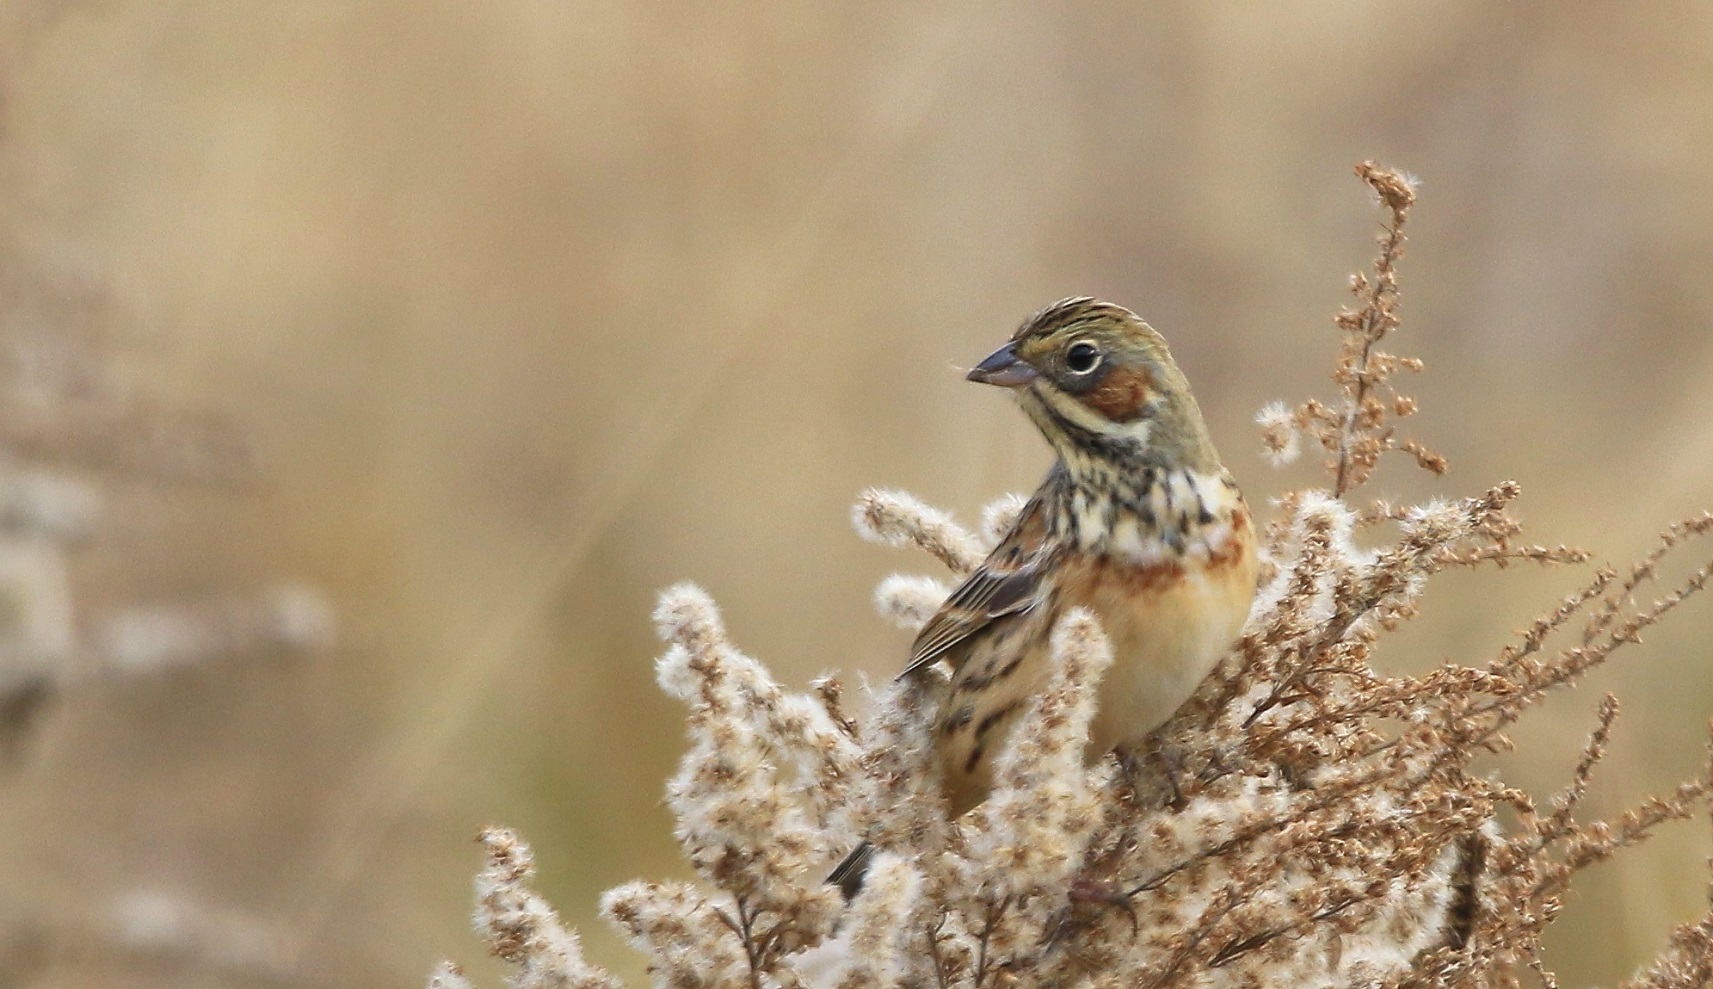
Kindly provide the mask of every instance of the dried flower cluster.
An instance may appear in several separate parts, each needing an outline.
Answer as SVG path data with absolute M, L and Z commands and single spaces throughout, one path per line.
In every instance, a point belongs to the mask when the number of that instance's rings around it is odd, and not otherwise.
M 320 591 L 292 581 L 206 600 L 96 608 L 73 595 L 78 557 L 129 525 L 108 480 L 122 480 L 129 488 L 193 484 L 238 491 L 252 474 L 234 430 L 219 417 L 169 408 L 138 393 L 118 370 L 103 342 L 87 328 L 110 302 L 96 286 L 69 293 L 19 277 L 14 257 L 0 280 L 0 758 L 3 774 L 26 770 L 33 726 L 70 690 L 155 675 L 186 666 L 325 649 L 335 635 L 333 610 Z M 0 889 L 0 985 L 21 984 L 62 961 L 102 964 L 116 958 L 172 972 L 222 975 L 253 985 L 290 985 L 304 969 L 300 940 L 274 924 L 161 887 L 143 886 L 73 911 L 54 911 L 34 889 Z
M 1507 482 L 1466 500 L 1401 507 L 1353 500 L 1385 451 L 1400 449 L 1437 474 L 1444 460 L 1394 433 L 1393 420 L 1415 408 L 1391 383 L 1396 371 L 1420 367 L 1377 346 L 1397 327 L 1397 269 L 1414 183 L 1370 162 L 1357 169 L 1388 213 L 1373 274 L 1353 280 L 1361 307 L 1339 314 L 1338 398 L 1262 414 L 1266 449 L 1285 460 L 1306 432 L 1327 449 L 1331 489 L 1285 494 L 1266 532 L 1264 585 L 1243 635 L 1224 665 L 1145 749 L 1085 767 L 1080 756 L 1096 684 L 1111 656 L 1098 624 L 1085 612 L 1068 615 L 1054 634 L 1055 676 L 1002 755 L 992 797 L 960 821 L 947 822 L 927 755 L 927 726 L 945 680 L 929 677 L 879 688 L 861 718 L 850 715 L 838 680 L 821 681 L 808 696 L 785 691 L 731 644 L 710 599 L 688 585 L 667 591 L 656 617 L 669 648 L 658 669 L 663 688 L 689 705 L 691 750 L 667 790 L 681 841 L 702 883 L 629 883 L 606 894 L 602 912 L 648 957 L 655 984 L 670 987 L 1292 986 L 1515 986 L 1527 975 L 1557 985 L 1540 960 L 1540 937 L 1578 871 L 1646 838 L 1661 822 L 1698 813 L 1711 788 L 1705 775 L 1612 821 L 1579 821 L 1578 807 L 1619 710 L 1609 696 L 1570 783 L 1543 809 L 1525 793 L 1469 770 L 1475 756 L 1506 747 L 1505 729 L 1545 694 L 1605 660 L 1706 585 L 1712 563 L 1650 605 L 1637 600 L 1667 554 L 1713 531 L 1713 515 L 1679 522 L 1627 574 L 1605 569 L 1488 661 L 1411 676 L 1384 674 L 1372 662 L 1379 640 L 1412 616 L 1427 580 L 1450 567 L 1583 561 L 1579 550 L 1521 545 L 1508 509 L 1519 489 Z M 527 883 L 529 861 L 514 837 L 490 831 L 476 924 L 496 953 L 519 966 L 518 986 L 609 987 L 614 980 L 589 964 Z M 908 496 L 875 491 L 857 505 L 857 527 L 872 538 L 923 548 L 958 576 L 975 565 L 1017 508 L 1015 499 L 995 505 L 978 537 Z M 1627 984 L 1636 987 L 1703 987 L 1713 973 L 1713 912 L 1678 931 L 1661 957 Z M 879 610 L 906 627 L 921 623 L 948 590 L 939 579 L 891 577 L 878 590 Z M 865 836 L 876 848 L 864 889 L 847 905 L 823 881 L 828 866 Z M 464 985 L 451 967 L 433 985 Z
M 62 712 L 60 702 L 77 691 L 124 690 L 179 668 L 300 655 L 326 649 L 334 635 L 334 610 L 321 591 L 290 580 L 250 589 L 224 588 L 201 600 L 159 600 L 163 574 L 151 571 L 136 587 L 88 588 L 143 577 L 139 566 L 91 566 L 90 557 L 131 555 L 156 527 L 138 505 L 195 490 L 248 496 L 259 479 L 242 429 L 222 413 L 162 400 L 148 385 L 147 356 L 134 346 L 142 322 L 98 261 L 100 245 L 54 217 L 73 187 L 89 193 L 85 169 L 59 154 L 60 138 L 34 126 L 27 108 L 53 55 L 45 29 L 69 11 L 57 4 L 19 3 L 0 13 L 0 172 L 7 180 L 0 201 L 0 803 L 7 811 L 12 858 L 0 879 L 0 987 L 109 982 L 274 987 L 334 984 L 327 964 L 306 951 L 302 934 L 238 905 L 209 902 L 207 893 L 182 886 L 171 850 L 148 861 L 123 862 L 125 842 L 108 819 L 76 823 L 76 809 L 104 806 L 124 815 L 144 813 L 101 792 L 100 802 L 61 799 L 70 792 L 94 796 L 107 778 L 73 745 L 57 746 L 69 759 L 42 758 L 36 728 Z M 140 834 L 178 835 L 184 853 L 205 852 L 206 800 L 219 786 L 179 795 L 190 816 L 179 822 L 149 821 Z M 151 740 L 110 717 L 95 731 L 133 749 Z
M 102 473 L 158 483 L 239 484 L 248 475 L 247 459 L 230 426 L 215 417 L 168 409 L 134 393 L 96 344 L 60 327 L 40 328 L 14 314 L 0 323 L 0 505 L 0 748 L 15 747 L 46 703 L 72 685 L 96 679 L 134 675 L 275 650 L 313 650 L 325 647 L 332 637 L 332 611 L 318 591 L 290 582 L 260 592 L 197 603 L 136 606 L 80 618 L 73 603 L 71 574 L 74 554 L 113 529 L 99 477 Z
M 1379 351 L 1375 346 L 1401 323 L 1396 309 L 1399 296 L 1397 266 L 1404 240 L 1403 227 L 1416 196 L 1415 178 L 1365 161 L 1355 171 L 1370 185 L 1389 214 L 1380 241 L 1382 247 L 1371 277 L 1361 272 L 1352 276 L 1350 290 L 1363 304 L 1358 308 L 1341 310 L 1335 320 L 1341 331 L 1341 343 L 1333 378 L 1340 385 L 1342 401 L 1330 407 L 1313 398 L 1293 410 L 1280 403 L 1267 406 L 1259 415 L 1265 455 L 1276 465 L 1288 464 L 1299 456 L 1301 433 L 1312 433 L 1331 457 L 1327 466 L 1333 475 L 1332 494 L 1338 498 L 1368 480 L 1384 452 L 1397 449 L 1412 454 L 1421 466 L 1437 475 L 1446 471 L 1445 459 L 1410 439 L 1399 440 L 1388 420 L 1408 416 L 1416 410 L 1415 400 L 1397 392 L 1390 381 L 1399 370 L 1422 371 L 1421 361 Z

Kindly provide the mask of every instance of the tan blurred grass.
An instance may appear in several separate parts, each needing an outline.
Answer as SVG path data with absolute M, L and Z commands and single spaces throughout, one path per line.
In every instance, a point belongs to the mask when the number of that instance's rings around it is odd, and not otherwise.
M 257 495 L 141 494 L 130 534 L 82 561 L 92 602 L 281 572 L 319 581 L 340 603 L 348 637 L 338 657 L 287 673 L 206 674 L 72 701 L 0 801 L 0 883 L 65 903 L 156 882 L 256 913 L 403 986 L 461 944 L 475 826 L 501 819 L 532 835 L 551 895 L 586 932 L 600 887 L 679 870 L 657 797 L 680 740 L 679 713 L 652 689 L 647 613 L 655 587 L 689 576 L 716 594 L 740 643 L 798 682 L 827 667 L 890 674 L 903 643 L 869 612 L 868 588 L 895 561 L 848 536 L 846 503 L 865 484 L 899 485 L 969 512 L 995 492 L 1030 488 L 1047 456 L 1021 415 L 953 374 L 1044 301 L 1086 291 L 1138 308 L 1168 335 L 1253 502 L 1284 484 L 1259 463 L 1250 416 L 1265 401 L 1322 391 L 1343 277 L 1366 259 L 1371 216 L 1349 197 L 1349 163 L 1381 156 L 1425 177 L 1404 286 L 1406 350 L 1428 358 L 1416 432 L 1453 459 L 1448 495 L 1516 477 L 1533 537 L 1627 560 L 1667 521 L 1713 501 L 1711 282 L 1713 35 L 1695 4 L 1568 11 L 1557 5 L 1295 3 L 1258 7 L 1082 2 L 1061 7 L 743 4 L 700 13 L 677 5 L 502 2 L 466 8 L 375 2 L 249 7 L 203 3 L 12 6 L 3 94 L 6 236 L 33 271 L 93 271 L 120 300 L 116 350 L 156 389 L 233 411 L 252 426 L 269 484 Z M 1598 812 L 1692 774 L 1713 692 L 1706 673 L 1713 618 L 1699 607 L 1597 681 L 1626 700 Z M 1696 906 L 1706 835 L 1675 832 L 1601 876 L 1559 931 L 1559 973 L 1575 983 L 1614 981 Z M 1515 601 L 1473 575 L 1428 607 L 1400 664 L 1482 653 L 1575 579 L 1548 571 Z M 1592 714 L 1560 703 L 1521 733 L 1518 778 L 1561 780 Z M 598 933 L 590 952 L 605 962 L 627 957 Z M 1423 481 L 1383 470 L 1376 489 Z

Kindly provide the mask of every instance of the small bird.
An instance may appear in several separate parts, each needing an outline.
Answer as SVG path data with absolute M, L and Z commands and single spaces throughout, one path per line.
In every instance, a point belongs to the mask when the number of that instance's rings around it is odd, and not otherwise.
M 901 678 L 944 661 L 953 675 L 932 733 L 951 813 L 957 817 L 984 800 L 992 787 L 994 754 L 1052 674 L 1049 638 L 1058 618 L 1079 605 L 1096 613 L 1112 646 L 1113 661 L 1100 684 L 1086 756 L 1091 759 L 1144 737 L 1174 714 L 1232 645 L 1255 597 L 1259 563 L 1255 530 L 1239 489 L 1221 462 L 1188 384 L 1161 336 L 1127 308 L 1079 296 L 1054 303 L 1025 322 L 1007 343 L 968 372 L 967 379 L 1011 389 L 1058 458 L 1005 537 L 920 630 Z M 869 850 L 865 841 L 828 878 L 852 896 L 860 886 Z

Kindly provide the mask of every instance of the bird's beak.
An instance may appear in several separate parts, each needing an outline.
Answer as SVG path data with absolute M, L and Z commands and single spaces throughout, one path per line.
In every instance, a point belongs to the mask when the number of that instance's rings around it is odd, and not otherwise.
M 968 380 L 1009 388 L 1017 388 L 1028 384 L 1038 376 L 1036 370 L 1016 354 L 1011 343 L 1007 343 L 966 374 Z

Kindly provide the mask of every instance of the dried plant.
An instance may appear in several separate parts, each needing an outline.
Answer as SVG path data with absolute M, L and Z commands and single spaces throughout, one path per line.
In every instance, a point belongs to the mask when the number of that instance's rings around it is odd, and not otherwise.
M 253 475 L 235 429 L 219 416 L 170 408 L 133 388 L 95 326 L 112 317 L 113 300 L 94 282 L 69 284 L 10 255 L 13 245 L 0 245 L 0 435 L 0 789 L 30 767 L 32 729 L 67 692 L 100 683 L 126 683 L 179 668 L 266 656 L 299 655 L 327 648 L 334 634 L 333 608 L 317 589 L 292 582 L 200 600 L 94 607 L 74 594 L 78 558 L 135 523 L 115 506 L 114 488 L 157 490 L 191 484 L 240 492 Z M 240 910 L 201 902 L 189 894 L 150 888 L 90 896 L 76 909 L 57 908 L 38 890 L 10 885 L 0 891 L 0 986 L 31 984 L 62 962 L 94 968 L 120 960 L 132 970 L 222 976 L 254 986 L 332 984 L 299 961 L 299 938 Z
M 1009 741 L 991 798 L 960 821 L 947 822 L 927 755 L 927 725 L 945 680 L 928 677 L 873 689 L 866 714 L 853 718 L 838 679 L 821 680 L 808 695 L 785 691 L 731 643 L 711 600 L 694 586 L 668 590 L 655 617 L 670 648 L 658 665 L 661 685 L 689 706 L 691 749 L 667 790 L 679 838 L 702 883 L 632 883 L 607 892 L 602 911 L 647 957 L 656 985 L 682 987 L 1264 986 L 1513 986 L 1530 977 L 1557 986 L 1541 959 L 1540 940 L 1577 872 L 1647 838 L 1662 822 L 1694 815 L 1711 794 L 1708 774 L 1609 821 L 1580 820 L 1579 804 L 1604 753 L 1619 707 L 1609 695 L 1568 785 L 1547 804 L 1469 767 L 1477 756 L 1508 747 L 1504 730 L 1553 688 L 1572 684 L 1706 585 L 1713 563 L 1649 604 L 1638 598 L 1668 555 L 1713 531 L 1713 515 L 1678 522 L 1627 573 L 1605 568 L 1487 661 L 1407 676 L 1382 672 L 1372 660 L 1382 638 L 1413 616 L 1427 580 L 1447 568 L 1584 562 L 1581 550 L 1524 545 L 1507 510 L 1520 492 L 1508 481 L 1470 498 L 1402 507 L 1356 499 L 1386 451 L 1400 450 L 1437 475 L 1445 460 L 1394 430 L 1415 407 L 1394 380 L 1420 363 L 1381 350 L 1399 324 L 1397 269 L 1415 186 L 1405 175 L 1367 162 L 1356 170 L 1378 195 L 1386 217 L 1372 274 L 1352 279 L 1357 306 L 1340 313 L 1335 398 L 1262 411 L 1263 442 L 1273 460 L 1289 460 L 1307 435 L 1326 450 L 1330 489 L 1284 493 L 1266 532 L 1263 588 L 1242 637 L 1221 669 L 1145 748 L 1085 769 L 1081 759 L 1095 683 L 1111 657 L 1097 622 L 1079 611 L 1061 623 L 1053 643 L 1057 674 Z M 496 954 L 518 966 L 518 986 L 611 987 L 528 884 L 529 860 L 515 836 L 489 830 L 476 924 Z M 872 539 L 920 547 L 959 575 L 981 558 L 1017 502 L 997 503 L 979 536 L 907 496 L 873 490 L 856 507 L 857 528 Z M 1713 970 L 1713 912 L 1677 931 L 1665 952 L 1627 987 L 1705 986 Z M 921 623 L 947 590 L 938 579 L 889 577 L 877 593 L 880 611 L 906 627 Z M 847 905 L 823 881 L 828 866 L 864 836 L 877 848 L 864 889 Z M 450 965 L 431 984 L 467 985 Z
M 94 285 L 61 286 L 45 274 L 23 279 L 14 273 L 12 282 L 0 283 L 0 752 L 13 752 L 27 739 L 29 726 L 55 696 L 80 684 L 259 654 L 325 649 L 332 636 L 332 610 L 319 591 L 294 583 L 198 602 L 133 605 L 79 619 L 72 592 L 75 556 L 125 524 L 109 511 L 105 476 L 161 486 L 195 484 L 238 490 L 253 478 L 249 456 L 234 427 L 219 416 L 171 408 L 138 392 L 120 373 L 96 334 L 76 322 L 96 322 L 113 303 Z
M 128 890 L 90 872 L 116 863 L 109 821 L 90 821 L 80 830 L 64 821 L 31 820 L 28 775 L 41 769 L 32 731 L 68 693 L 101 685 L 121 687 L 185 666 L 313 652 L 328 647 L 334 632 L 333 608 L 319 591 L 293 581 L 189 601 L 138 601 L 118 587 L 119 606 L 98 602 L 84 591 L 83 558 L 148 537 L 148 524 L 128 504 L 187 488 L 249 495 L 258 476 L 241 431 L 225 414 L 166 402 L 148 388 L 122 341 L 139 325 L 109 275 L 65 239 L 41 207 L 78 183 L 17 107 L 27 104 L 49 26 L 72 10 L 67 4 L 9 3 L 0 15 L 0 173 L 7 179 L 0 200 L 0 795 L 16 835 L 51 836 L 56 849 L 25 854 L 54 861 L 41 880 L 18 868 L 0 878 L 0 988 L 89 981 L 121 967 L 126 985 L 156 976 L 164 984 L 204 984 L 209 978 L 258 987 L 342 985 L 366 960 L 340 964 L 340 982 L 305 950 L 302 936 L 239 905 L 210 903 L 205 894 L 177 887 L 158 862 L 139 863 L 154 879 Z M 90 788 L 102 778 L 81 758 L 45 789 Z M 152 572 L 137 593 L 154 595 L 161 576 Z M 140 733 L 125 732 L 126 745 L 148 744 Z M 29 846 L 15 840 L 13 857 Z

